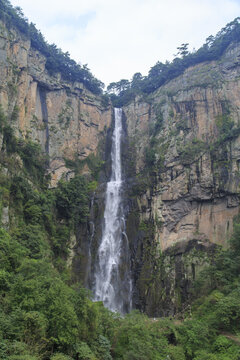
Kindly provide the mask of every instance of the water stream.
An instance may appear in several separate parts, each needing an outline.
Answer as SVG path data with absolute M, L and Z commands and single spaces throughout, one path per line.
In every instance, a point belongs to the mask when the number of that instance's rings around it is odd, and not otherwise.
M 124 211 L 122 201 L 122 187 L 121 150 L 122 122 L 122 110 L 115 108 L 115 127 L 113 132 L 111 156 L 112 170 L 110 181 L 107 183 L 105 205 L 103 231 L 102 238 L 99 246 L 98 255 L 98 261 L 95 273 L 95 300 L 99 301 L 103 301 L 104 305 L 113 311 L 117 311 L 121 313 L 128 312 L 131 308 L 131 294 L 132 290 L 130 270 L 130 264 L 128 240 L 125 230 L 125 224 Z

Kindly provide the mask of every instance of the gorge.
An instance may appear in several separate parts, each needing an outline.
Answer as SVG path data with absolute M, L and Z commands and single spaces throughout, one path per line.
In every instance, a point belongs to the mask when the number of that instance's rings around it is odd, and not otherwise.
M 37 360 L 41 359 L 66 360 L 72 359 L 183 360 L 228 359 L 237 360 L 239 355 L 239 337 L 235 342 L 226 336 L 238 336 L 240 330 L 239 253 L 240 115 L 240 25 L 237 19 L 218 34 L 213 42 L 205 44 L 197 53 L 177 58 L 169 65 L 157 63 L 146 77 L 118 94 L 102 94 L 101 84 L 87 69 L 74 64 L 68 56 L 55 47 L 45 43 L 36 29 L 30 25 L 4 0 L 0 5 L 0 212 L 0 358 L 14 360 Z M 133 309 L 138 311 L 122 317 L 115 312 L 128 313 Z
M 122 212 L 122 205 L 126 210 L 126 234 L 130 249 L 131 269 L 133 276 L 133 306 L 141 309 L 154 316 L 176 312 L 188 298 L 194 274 L 204 265 L 216 244 L 224 244 L 232 232 L 234 216 L 238 215 L 239 203 L 238 197 L 239 127 L 239 43 L 229 45 L 219 61 L 206 62 L 187 68 L 184 73 L 147 96 L 136 96 L 135 100 L 123 106 L 122 172 L 126 182 L 122 189 L 126 197 L 121 205 L 110 203 L 112 213 Z M 17 137 L 38 142 L 48 156 L 48 172 L 51 177 L 51 187 L 55 187 L 60 179 L 70 180 L 76 174 L 90 175 L 92 171 L 98 172 L 99 185 L 93 207 L 98 208 L 89 220 L 95 226 L 95 234 L 92 239 L 92 266 L 88 266 L 90 230 L 82 228 L 71 235 L 69 265 L 73 267 L 74 277 L 94 289 L 94 271 L 99 272 L 99 267 L 107 266 L 99 263 L 97 271 L 93 269 L 98 261 L 96 251 L 102 232 L 101 226 L 104 209 L 104 195 L 101 188 L 111 176 L 111 133 L 114 112 L 109 102 L 103 104 L 101 97 L 90 92 L 80 83 L 72 83 L 52 75 L 46 70 L 46 57 L 30 45 L 30 41 L 14 28 L 7 29 L 2 22 L 1 49 L 1 88 L 0 97 L 3 110 L 12 119 L 10 124 Z M 159 253 L 163 252 L 164 262 L 176 263 L 167 275 L 155 262 L 159 263 Z M 120 179 L 119 168 L 114 168 L 112 175 Z M 97 294 L 101 286 L 97 281 Z M 163 303 L 162 291 L 166 292 Z M 101 160 L 107 165 L 101 167 Z M 198 251 L 204 252 L 200 258 Z M 126 260 L 124 267 L 129 267 Z

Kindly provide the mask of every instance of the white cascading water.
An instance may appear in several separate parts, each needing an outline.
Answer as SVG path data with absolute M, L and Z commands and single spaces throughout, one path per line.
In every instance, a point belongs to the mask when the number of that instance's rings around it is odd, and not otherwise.
M 111 155 L 112 167 L 111 180 L 107 183 L 106 194 L 106 201 L 104 215 L 104 224 L 102 237 L 98 252 L 98 262 L 95 273 L 95 300 L 99 301 L 103 301 L 104 305 L 111 310 L 123 313 L 128 312 L 131 308 L 131 286 L 130 265 L 128 244 L 128 240 L 125 231 L 125 224 L 124 213 L 122 203 L 122 182 L 121 159 L 121 146 L 122 124 L 122 110 L 114 108 L 115 120 L 115 126 L 113 134 Z

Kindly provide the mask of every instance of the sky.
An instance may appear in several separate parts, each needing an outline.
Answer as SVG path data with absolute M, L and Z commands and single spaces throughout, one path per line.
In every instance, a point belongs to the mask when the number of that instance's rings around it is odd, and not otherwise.
M 28 19 L 35 24 L 49 43 L 54 43 L 64 51 L 68 51 L 73 59 L 80 64 L 87 64 L 93 74 L 107 85 L 111 82 L 119 81 L 121 79 L 131 79 L 134 73 L 139 72 L 146 76 L 150 69 L 158 61 L 172 60 L 177 51 L 177 47 L 184 43 L 189 43 L 189 49 L 198 49 L 209 35 L 214 35 L 229 22 L 240 15 L 240 0 L 43 0 L 39 1 L 29 0 L 10 0 L 13 6 L 20 6 Z

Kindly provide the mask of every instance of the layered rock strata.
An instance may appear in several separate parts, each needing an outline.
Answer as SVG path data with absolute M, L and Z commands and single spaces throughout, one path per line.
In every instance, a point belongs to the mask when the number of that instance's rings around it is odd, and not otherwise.
M 52 178 L 52 187 L 63 175 L 68 178 L 72 175 L 71 170 L 66 167 L 64 159 L 77 159 L 82 160 L 92 153 L 96 153 L 99 142 L 111 122 L 112 111 L 110 106 L 104 106 L 101 97 L 95 95 L 90 92 L 80 83 L 72 83 L 62 80 L 61 74 L 50 75 L 46 69 L 46 58 L 41 52 L 31 47 L 30 40 L 14 28 L 8 29 L 0 21 L 0 103 L 11 121 L 11 125 L 15 130 L 16 136 L 30 139 L 38 142 L 49 157 L 49 168 Z
M 153 297 L 157 286 L 161 289 L 161 282 L 167 281 L 160 276 L 160 283 L 150 278 L 157 275 L 153 268 L 156 264 L 147 253 L 164 254 L 171 250 L 172 256 L 182 243 L 189 243 L 194 240 L 198 246 L 208 248 L 212 244 L 220 244 L 225 246 L 232 233 L 234 217 L 239 214 L 240 149 L 240 44 L 231 44 L 220 60 L 200 64 L 189 68 L 180 76 L 169 82 L 147 97 L 140 97 L 124 108 L 128 138 L 129 179 L 128 183 L 129 205 L 129 218 L 128 235 L 131 240 L 134 265 L 136 299 L 139 307 L 158 307 L 158 313 L 165 313 L 159 307 L 163 306 L 163 300 L 159 300 L 158 306 L 154 302 Z M 177 273 L 168 280 L 175 289 L 168 297 L 169 303 L 173 303 L 172 312 L 176 311 L 177 290 L 183 300 L 184 290 L 176 286 Z M 193 279 L 198 257 L 197 251 L 188 271 L 182 264 L 182 279 Z M 136 157 L 135 167 L 132 166 L 133 152 Z M 186 247 L 185 255 L 191 250 Z M 150 244 L 149 237 L 155 240 Z

